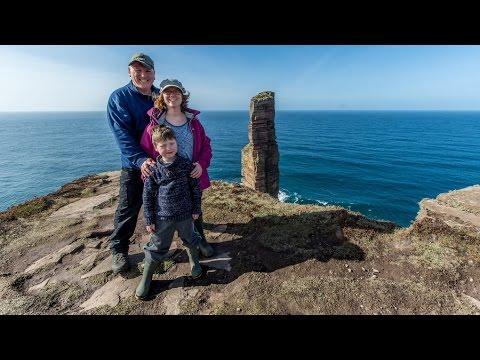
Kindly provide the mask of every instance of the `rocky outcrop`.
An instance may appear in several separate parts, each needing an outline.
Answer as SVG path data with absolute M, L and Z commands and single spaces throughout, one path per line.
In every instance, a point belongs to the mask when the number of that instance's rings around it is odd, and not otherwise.
M 412 227 L 413 231 L 432 233 L 437 233 L 442 230 L 444 231 L 475 238 L 480 235 L 480 185 L 475 185 L 459 190 L 452 191 L 438 195 L 436 199 L 423 199 L 420 203 L 420 209 L 415 222 Z
M 480 314 L 480 237 L 478 233 L 479 185 L 423 200 L 417 219 L 410 228 L 403 229 L 389 222 L 371 220 L 361 215 L 336 206 L 302 205 L 283 203 L 267 194 L 236 184 L 215 181 L 203 194 L 203 212 L 206 237 L 216 250 L 216 257 L 200 260 L 205 274 L 198 280 L 190 280 L 188 258 L 179 239 L 175 237 L 170 254 L 161 271 L 154 275 L 150 301 L 135 300 L 134 292 L 141 275 L 141 264 L 144 256 L 142 248 L 148 239 L 142 214 L 130 243 L 129 255 L 132 268 L 127 274 L 115 275 L 111 273 L 111 254 L 108 248 L 108 236 L 111 231 L 118 195 L 119 171 L 86 177 L 65 185 L 57 192 L 20 205 L 0 214 L 0 314 Z
M 249 143 L 242 150 L 242 184 L 247 187 L 278 197 L 279 187 L 279 166 L 278 168 L 279 156 L 278 147 L 276 142 L 274 118 L 275 116 L 274 97 L 274 93 L 267 91 L 258 94 L 250 100 L 250 119 L 248 127 L 248 131 Z

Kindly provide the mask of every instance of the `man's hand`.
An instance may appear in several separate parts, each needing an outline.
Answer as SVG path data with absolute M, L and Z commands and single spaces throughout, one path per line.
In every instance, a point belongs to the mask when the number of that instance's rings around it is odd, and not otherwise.
M 153 225 L 147 225 L 146 228 L 147 232 L 152 233 L 156 232 L 155 231 L 155 224 L 151 224 Z
M 192 214 L 192 218 L 195 220 L 197 220 L 199 218 L 199 214 Z
M 198 178 L 202 175 L 203 171 L 202 166 L 197 162 L 194 163 L 195 166 L 190 175 L 193 178 Z
M 149 177 L 152 173 L 150 167 L 155 165 L 155 161 L 153 159 L 149 158 L 146 158 L 148 159 L 144 161 L 140 168 L 141 172 L 144 177 Z

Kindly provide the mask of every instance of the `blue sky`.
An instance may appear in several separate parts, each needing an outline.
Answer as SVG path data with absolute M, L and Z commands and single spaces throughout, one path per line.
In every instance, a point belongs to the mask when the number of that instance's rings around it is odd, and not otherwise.
M 75 45 L 71 46 L 13 46 L 1 45 L 0 50 L 0 111 L 104 111 L 108 97 L 112 91 L 128 82 L 127 65 L 132 52 L 143 51 L 155 60 L 157 86 L 163 78 L 178 78 L 191 93 L 190 105 L 201 110 L 247 110 L 250 98 L 260 91 L 269 90 L 276 92 L 276 109 L 315 109 L 406 110 L 411 109 L 480 110 L 480 46 L 422 46 L 340 45 L 336 46 L 308 45 L 230 45 L 134 46 L 130 45 L 102 46 Z

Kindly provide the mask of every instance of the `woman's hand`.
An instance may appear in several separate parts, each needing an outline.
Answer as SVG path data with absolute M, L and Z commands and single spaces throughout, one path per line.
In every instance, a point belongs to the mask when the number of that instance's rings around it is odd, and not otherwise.
M 155 161 L 153 159 L 149 158 L 146 158 L 148 159 L 144 161 L 140 169 L 142 174 L 145 178 L 149 177 L 152 173 L 150 167 L 155 165 Z
M 193 178 L 198 178 L 202 175 L 203 171 L 202 166 L 197 162 L 194 163 L 195 166 L 190 175 Z
M 147 225 L 146 228 L 147 232 L 150 233 L 154 233 L 155 231 L 155 224 L 151 224 L 153 225 Z

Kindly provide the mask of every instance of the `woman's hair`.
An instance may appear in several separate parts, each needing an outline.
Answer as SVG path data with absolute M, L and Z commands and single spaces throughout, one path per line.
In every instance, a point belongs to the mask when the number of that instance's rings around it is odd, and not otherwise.
M 154 107 L 161 110 L 167 110 L 167 107 L 164 101 L 163 94 L 164 93 L 156 93 L 154 97 Z M 180 93 L 182 97 L 182 102 L 180 106 L 182 112 L 185 112 L 188 106 L 188 101 L 190 94 L 184 95 L 181 91 Z
M 160 142 L 164 142 L 164 141 L 176 139 L 174 131 L 170 128 L 164 125 L 157 125 L 152 127 L 152 143 L 155 145 Z

